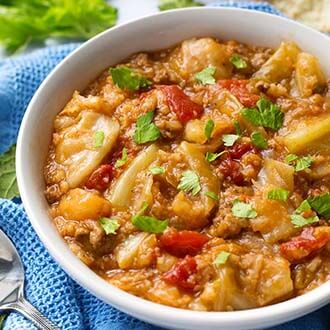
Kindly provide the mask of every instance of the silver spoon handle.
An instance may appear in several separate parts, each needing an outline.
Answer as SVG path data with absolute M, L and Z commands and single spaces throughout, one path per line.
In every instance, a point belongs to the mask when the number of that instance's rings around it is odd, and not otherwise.
M 18 301 L 2 306 L 1 307 L 2 310 L 12 310 L 20 313 L 30 320 L 41 330 L 60 330 L 60 328 L 58 327 L 44 316 L 32 305 L 22 297 L 20 297 Z

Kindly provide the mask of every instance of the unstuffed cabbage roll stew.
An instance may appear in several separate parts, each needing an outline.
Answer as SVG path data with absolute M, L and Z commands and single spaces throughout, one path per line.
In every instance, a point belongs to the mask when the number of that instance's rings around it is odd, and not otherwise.
M 206 37 L 186 40 L 170 49 L 151 53 L 139 53 L 105 71 L 83 92 L 75 91 L 71 99 L 55 119 L 52 140 L 44 170 L 46 185 L 45 193 L 53 220 L 60 234 L 77 257 L 106 281 L 132 294 L 160 304 L 198 311 L 228 311 L 254 308 L 276 303 L 305 293 L 330 280 L 330 87 L 317 59 L 291 42 L 282 42 L 277 49 L 242 44 L 235 41 L 224 42 Z

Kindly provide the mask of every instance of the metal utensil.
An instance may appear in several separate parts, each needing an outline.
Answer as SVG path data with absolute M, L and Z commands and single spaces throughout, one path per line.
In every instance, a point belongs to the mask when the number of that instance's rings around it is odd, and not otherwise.
M 59 328 L 41 314 L 38 310 L 25 300 L 24 295 L 24 269 L 19 255 L 15 247 L 6 235 L 0 230 L 0 311 L 15 311 L 20 313 L 33 322 L 36 326 L 42 330 L 59 330 Z

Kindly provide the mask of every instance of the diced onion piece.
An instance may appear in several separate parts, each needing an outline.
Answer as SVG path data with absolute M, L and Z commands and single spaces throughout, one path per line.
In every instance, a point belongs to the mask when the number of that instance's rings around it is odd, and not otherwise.
M 75 124 L 65 129 L 58 134 L 59 142 L 56 146 L 56 162 L 64 167 L 66 174 L 66 179 L 70 188 L 74 188 L 78 186 L 99 166 L 103 159 L 111 150 L 119 134 L 119 125 L 117 121 L 105 115 L 91 111 L 82 111 L 78 116 Z M 102 131 L 104 134 L 104 139 L 102 145 L 98 147 L 94 147 L 94 136 L 97 131 Z
M 314 151 L 319 151 L 320 149 L 329 151 L 330 137 L 330 116 L 328 113 L 327 115 L 307 120 L 300 125 L 301 126 L 295 128 L 295 130 L 283 137 L 283 141 L 285 145 L 291 153 L 298 153 Z
M 259 78 L 271 82 L 280 82 L 282 79 L 290 77 L 294 69 L 295 64 L 300 50 L 296 44 L 292 42 L 282 42 L 280 46 L 276 51 L 262 66 L 254 75 L 255 78 Z
M 326 81 L 325 77 L 321 69 L 317 58 L 310 54 L 306 53 L 299 53 L 298 56 L 296 65 L 295 78 L 298 88 L 301 97 L 308 97 L 312 95 L 317 87 L 321 87 L 325 85 Z
M 156 160 L 158 154 L 158 150 L 157 146 L 153 144 L 146 149 L 141 151 L 138 156 L 134 159 L 126 171 L 124 171 L 116 183 L 111 192 L 110 196 L 108 198 L 114 207 L 123 209 L 128 207 L 132 205 L 133 190 L 136 184 L 137 179 L 138 175 L 141 171 L 146 170 L 151 163 Z

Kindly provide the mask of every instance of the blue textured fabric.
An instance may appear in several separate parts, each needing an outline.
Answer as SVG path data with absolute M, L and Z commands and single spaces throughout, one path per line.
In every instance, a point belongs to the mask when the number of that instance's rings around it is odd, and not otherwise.
M 105 304 L 87 292 L 66 275 L 54 261 L 44 248 L 27 219 L 22 205 L 4 200 L 0 200 L 0 226 L 14 242 L 22 258 L 26 272 L 26 286 L 25 290 L 27 299 L 64 330 L 103 330 L 107 329 L 116 330 L 157 330 L 157 328 L 134 319 Z M 25 56 L 11 58 L 0 62 L 0 151 L 7 149 L 16 139 L 19 126 L 26 107 L 35 91 L 42 81 L 56 65 L 78 45 L 70 44 L 36 51 Z M 272 329 L 276 330 L 296 330 L 300 329 L 319 330 L 330 329 L 330 305 L 320 310 L 300 319 Z M 11 313 L 5 324 L 5 330 L 30 330 L 35 328 L 31 323 L 16 313 Z M 279 14 L 275 9 L 266 4 L 253 4 L 245 2 L 240 3 L 229 1 L 218 1 L 216 5 L 240 7 L 259 10 Z

